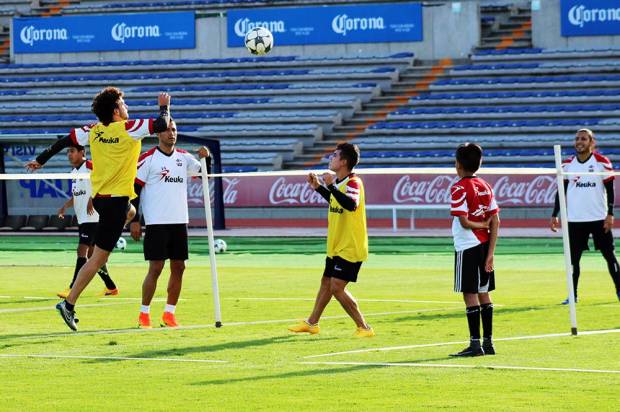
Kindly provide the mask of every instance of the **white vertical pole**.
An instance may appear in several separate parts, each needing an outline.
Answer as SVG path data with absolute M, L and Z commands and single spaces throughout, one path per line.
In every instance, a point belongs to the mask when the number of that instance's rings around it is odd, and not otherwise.
M 572 335 L 577 335 L 577 327 L 576 310 L 572 270 L 572 265 L 570 253 L 570 244 L 568 232 L 568 223 L 566 205 L 566 199 L 564 191 L 564 180 L 561 166 L 562 162 L 561 155 L 561 145 L 554 145 L 554 149 L 556 169 L 557 184 L 560 208 L 561 229 L 562 235 L 567 287 L 568 291 L 569 309 Z
M 392 228 L 393 232 L 397 232 L 398 223 L 397 222 L 397 212 L 396 208 L 393 208 L 392 211 L 392 222 L 393 226 Z
M 210 194 L 208 177 L 207 176 L 207 167 L 205 158 L 200 158 L 201 167 L 201 171 L 203 190 L 203 196 L 207 227 L 208 236 L 209 254 L 211 271 L 213 299 L 214 303 L 215 319 L 215 327 L 222 327 L 218 279 L 216 261 L 214 250 L 214 241 L 213 226 Z

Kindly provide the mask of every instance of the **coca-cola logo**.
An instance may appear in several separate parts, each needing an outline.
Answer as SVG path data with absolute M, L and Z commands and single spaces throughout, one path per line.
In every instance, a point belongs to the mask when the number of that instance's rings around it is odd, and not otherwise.
M 557 190 L 556 179 L 551 176 L 535 176 L 532 180 L 522 181 L 511 181 L 510 176 L 502 176 L 494 183 L 494 190 L 497 203 L 501 205 L 546 205 L 553 204 Z
M 395 203 L 412 203 L 435 204 L 449 204 L 451 200 L 450 187 L 460 179 L 458 177 L 441 175 L 435 176 L 430 180 L 415 180 L 413 176 L 409 175 L 405 175 L 398 180 L 393 189 L 393 199 Z
M 239 178 L 223 178 L 223 200 L 225 205 L 234 206 L 238 199 L 238 193 L 237 186 L 240 180 Z M 192 181 L 192 183 L 188 184 L 188 202 L 191 207 L 198 207 L 204 205 L 203 196 L 204 195 L 202 181 Z M 210 195 L 212 203 L 214 200 L 214 180 L 209 180 L 209 187 Z
M 274 181 L 269 192 L 269 201 L 271 205 L 290 204 L 314 205 L 327 203 L 322 196 L 313 189 L 305 182 L 288 182 L 285 177 L 280 177 Z

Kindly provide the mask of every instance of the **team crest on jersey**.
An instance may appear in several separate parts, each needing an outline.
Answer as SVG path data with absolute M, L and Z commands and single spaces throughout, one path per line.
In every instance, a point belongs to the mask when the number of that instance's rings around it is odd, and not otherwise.
M 177 158 L 174 160 L 176 161 L 176 165 L 179 167 L 183 166 L 182 161 L 181 159 Z
M 592 165 L 591 164 L 588 168 L 588 172 L 594 172 L 594 166 Z
M 160 180 L 164 180 L 165 178 L 169 176 L 170 172 L 171 171 L 164 166 L 163 165 L 160 174 Z

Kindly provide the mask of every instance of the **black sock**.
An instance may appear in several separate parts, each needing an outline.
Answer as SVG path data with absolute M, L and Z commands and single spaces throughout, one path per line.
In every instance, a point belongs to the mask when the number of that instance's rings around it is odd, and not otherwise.
M 480 340 L 480 306 L 466 307 L 466 312 L 471 340 Z
M 70 284 L 70 288 L 73 288 L 73 286 L 77 277 L 79 271 L 82 267 L 87 262 L 87 258 L 85 257 L 78 257 L 76 261 L 76 263 L 74 273 L 72 280 Z
M 109 289 L 116 289 L 116 285 L 115 284 L 109 275 L 106 264 L 105 264 L 99 269 L 98 274 L 105 284 L 106 288 Z
M 69 311 L 73 311 L 75 306 L 74 305 L 69 303 L 69 302 L 65 300 L 64 303 L 65 301 L 65 306 Z
M 485 340 L 491 340 L 492 336 L 493 312 L 493 305 L 494 304 L 490 303 L 480 305 L 481 311 L 480 309 L 483 332 L 483 336 Z

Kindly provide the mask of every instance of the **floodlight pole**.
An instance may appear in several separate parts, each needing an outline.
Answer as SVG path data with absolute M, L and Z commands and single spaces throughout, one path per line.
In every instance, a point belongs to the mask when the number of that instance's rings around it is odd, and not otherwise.
M 212 288 L 215 316 L 215 326 L 219 328 L 222 326 L 218 279 L 215 254 L 214 251 L 214 239 L 210 191 L 207 173 L 207 167 L 205 158 L 200 158 L 201 168 L 201 174 L 202 180 L 204 205 L 207 227 L 210 264 L 211 270 Z
M 561 230 L 563 241 L 563 247 L 566 276 L 566 281 L 568 290 L 569 310 L 571 325 L 571 335 L 578 335 L 577 327 L 576 308 L 575 301 L 574 286 L 572 274 L 573 270 L 570 252 L 570 242 L 568 232 L 568 222 L 566 204 L 566 198 L 564 190 L 564 180 L 562 168 L 561 149 L 561 145 L 554 145 L 554 150 L 556 169 L 557 187 L 559 199 L 561 224 Z

